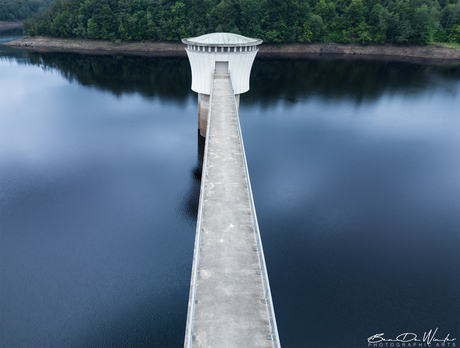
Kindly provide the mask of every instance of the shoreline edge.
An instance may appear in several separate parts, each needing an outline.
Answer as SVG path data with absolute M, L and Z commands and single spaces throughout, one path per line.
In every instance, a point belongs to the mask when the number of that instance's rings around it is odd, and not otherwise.
M 393 60 L 412 62 L 445 64 L 460 63 L 460 50 L 447 47 L 442 44 L 435 44 L 431 46 L 399 46 L 387 44 L 376 45 L 343 44 L 331 43 L 287 43 L 283 44 L 263 44 L 259 47 L 258 58 L 297 58 L 328 55 L 344 58 L 363 58 Z M 5 46 L 26 50 L 32 52 L 70 52 L 101 55 L 102 54 L 120 54 L 166 56 L 186 56 L 184 44 L 179 41 L 167 41 L 155 42 L 151 41 L 114 43 L 107 40 L 94 40 L 76 39 L 36 36 L 32 37 L 28 36 L 23 38 L 5 43 Z

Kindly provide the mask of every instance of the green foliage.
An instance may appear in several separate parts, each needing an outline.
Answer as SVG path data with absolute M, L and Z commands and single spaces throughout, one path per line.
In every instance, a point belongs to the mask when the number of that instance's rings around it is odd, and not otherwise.
M 45 10 L 53 0 L 0 0 L 0 21 L 14 21 L 21 20 L 25 19 L 29 17 L 34 13 Z
M 436 31 L 439 24 L 437 20 L 437 11 L 435 7 L 429 7 L 425 4 L 416 9 L 413 18 L 414 28 L 415 30 L 414 35 L 414 39 L 415 43 L 423 45 L 429 44 L 433 42 L 433 36 Z
M 448 40 L 448 38 L 447 31 L 442 28 L 439 28 L 434 37 L 434 41 L 437 42 L 447 42 Z
M 166 40 L 177 40 L 189 36 L 185 28 L 186 18 L 187 20 L 186 11 L 186 5 L 182 2 L 177 2 L 171 7 L 171 11 L 172 17 L 168 21 L 168 25 L 170 33 Z M 219 3 L 218 7 L 221 5 Z
M 364 15 L 367 9 L 365 7 L 362 0 L 352 0 L 350 5 L 346 8 L 345 13 L 345 19 L 347 23 L 350 27 L 354 27 L 359 24 L 363 22 L 365 19 Z
M 56 17 L 51 24 L 50 29 L 51 32 L 53 36 L 65 37 L 69 37 L 71 36 L 71 32 L 69 27 L 67 24 L 69 20 L 70 16 L 68 12 L 64 11 L 56 16 Z
M 373 42 L 381 44 L 387 42 L 387 37 L 388 27 L 390 22 L 391 16 L 387 8 L 385 8 L 380 4 L 376 4 L 372 9 L 369 15 L 368 26 L 368 30 L 370 37 L 371 42 Z
M 453 48 L 459 50 L 460 50 L 460 43 L 446 43 L 445 45 L 448 47 Z
M 356 30 L 356 31 L 358 38 L 358 42 L 364 45 L 370 44 L 372 41 L 372 39 L 369 31 L 369 27 L 365 22 L 361 22 L 358 26 Z
M 346 43 L 350 43 L 351 41 L 349 34 L 346 30 L 342 30 L 340 31 L 336 31 L 328 33 L 325 37 L 324 42 Z
M 178 40 L 182 38 L 202 35 L 211 32 L 231 32 L 262 39 L 266 42 L 280 43 L 287 42 L 330 42 L 372 44 L 370 43 L 416 44 L 427 45 L 434 41 L 445 42 L 458 42 L 459 38 L 458 30 L 460 23 L 460 1 L 450 0 L 237 0 L 57 0 L 45 11 L 41 10 L 25 22 L 24 30 L 32 35 L 36 34 L 78 38 L 101 39 L 116 41 L 125 40 Z M 51 0 L 17 0 L 16 3 L 29 2 L 34 9 L 40 9 L 40 3 Z M 0 15 L 9 12 L 9 6 L 0 7 Z M 9 2 L 11 6 L 13 0 L 0 0 L 0 4 Z
M 456 24 L 451 28 L 450 33 L 448 36 L 448 42 L 452 43 L 456 43 L 460 44 L 460 25 Z
M 322 17 L 318 15 L 312 15 L 308 21 L 308 25 L 313 35 L 313 40 L 316 41 L 321 41 L 325 28 L 325 26 Z
M 313 34 L 308 24 L 306 22 L 303 26 L 303 30 L 299 38 L 299 42 L 306 43 L 307 43 L 311 42 L 313 38 Z

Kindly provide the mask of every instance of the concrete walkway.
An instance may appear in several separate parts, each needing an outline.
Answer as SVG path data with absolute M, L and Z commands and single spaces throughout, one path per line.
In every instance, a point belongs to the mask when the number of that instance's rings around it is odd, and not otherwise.
M 203 210 L 202 230 L 200 240 L 198 262 L 198 274 L 194 285 L 192 276 L 192 287 L 197 286 L 193 313 L 189 312 L 187 331 L 192 330 L 193 338 L 192 347 L 272 347 L 275 341 L 270 340 L 270 325 L 262 278 L 252 217 L 243 156 L 240 142 L 232 89 L 229 74 L 215 74 L 211 107 L 210 131 L 207 138 L 208 148 Z

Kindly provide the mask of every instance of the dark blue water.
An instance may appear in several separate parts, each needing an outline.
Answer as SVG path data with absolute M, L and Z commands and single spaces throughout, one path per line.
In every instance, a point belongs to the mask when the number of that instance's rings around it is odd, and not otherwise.
M 199 188 L 199 170 L 196 95 L 190 91 L 190 70 L 186 59 L 62 54 L 34 54 L 2 47 L 0 53 L 0 347 L 178 347 L 183 345 Z M 367 337 L 383 332 L 388 339 L 408 331 L 420 335 L 438 327 L 437 338 L 459 338 L 460 242 L 460 68 L 385 62 L 320 59 L 298 60 L 257 60 L 254 65 L 250 91 L 241 97 L 241 122 L 281 339 L 283 347 L 368 347 Z
M 415 333 L 421 338 L 425 332 L 439 328 L 436 338 L 459 338 L 460 300 L 460 68 L 424 66 L 387 62 L 314 60 L 306 61 L 258 61 L 254 68 L 251 90 L 241 98 L 241 119 L 249 166 L 282 344 L 286 347 L 365 347 L 369 336 L 381 333 L 389 340 L 403 333 Z
M 145 95 L 129 87 L 134 83 L 121 75 L 115 83 L 119 93 L 82 82 L 52 64 L 69 63 L 96 68 L 97 59 L 76 58 L 33 55 L 21 60 L 15 57 L 22 53 L 6 50 L 0 58 L 0 226 L 1 236 L 0 347 L 153 347 L 179 346 L 183 344 L 194 239 L 199 182 L 193 177 L 197 163 L 196 96 L 183 85 L 180 92 L 169 91 L 166 99 L 161 91 L 147 90 Z M 124 58 L 111 56 L 116 67 Z M 161 72 L 156 69 L 151 76 Z

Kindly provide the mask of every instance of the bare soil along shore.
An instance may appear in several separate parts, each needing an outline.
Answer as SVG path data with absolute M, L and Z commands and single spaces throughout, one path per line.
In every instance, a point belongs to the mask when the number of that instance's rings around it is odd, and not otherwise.
M 305 44 L 296 43 L 292 44 L 262 44 L 259 48 L 258 57 L 272 58 L 288 58 L 316 57 L 325 55 L 338 58 L 364 58 L 394 60 L 420 63 L 427 62 L 442 64 L 460 63 L 460 50 L 449 48 L 441 44 L 436 44 L 432 46 L 397 46 L 388 44 L 378 45 L 343 44 L 327 43 L 317 43 Z M 77 52 L 95 54 L 111 54 L 116 53 L 142 55 L 167 56 L 185 56 L 185 45 L 180 42 L 150 42 L 152 41 L 115 43 L 105 40 L 93 40 L 71 39 L 37 36 L 33 37 L 25 37 L 21 39 L 6 43 L 7 46 L 24 49 L 36 52 Z
M 142 55 L 186 56 L 185 45 L 179 42 L 153 42 L 149 41 L 141 42 L 128 42 L 116 43 L 106 40 L 94 40 L 72 39 L 50 37 L 36 36 L 33 37 L 27 36 L 23 38 L 4 44 L 10 47 L 19 48 L 34 52 L 76 52 L 94 54 L 112 54 L 116 53 Z
M 284 57 L 295 58 L 308 57 L 329 56 L 346 59 L 354 59 L 358 58 L 401 61 L 416 63 L 453 64 L 460 63 L 460 50 L 453 49 L 440 44 L 435 44 L 432 46 L 399 46 L 387 44 L 377 45 L 344 44 L 328 43 L 320 43 L 300 44 L 297 43 L 293 44 L 282 44 L 278 45 L 268 44 L 260 46 L 259 55 L 263 57 Z
M 11 30 L 11 29 L 22 28 L 23 26 L 23 25 L 22 21 L 8 22 L 10 21 L 0 21 L 0 31 Z

